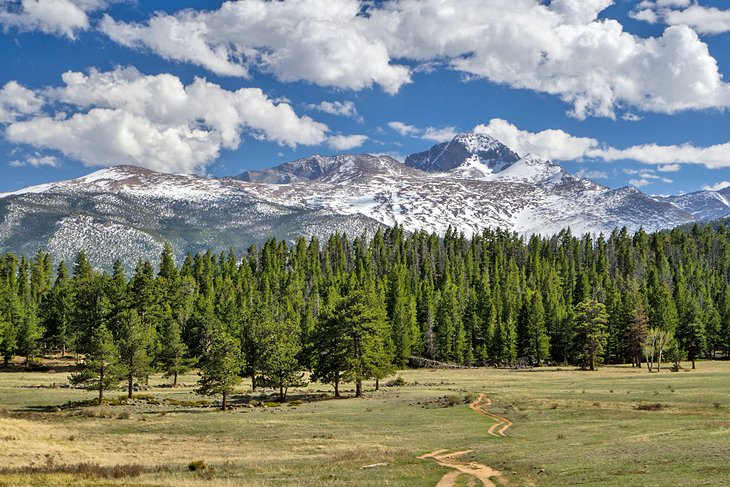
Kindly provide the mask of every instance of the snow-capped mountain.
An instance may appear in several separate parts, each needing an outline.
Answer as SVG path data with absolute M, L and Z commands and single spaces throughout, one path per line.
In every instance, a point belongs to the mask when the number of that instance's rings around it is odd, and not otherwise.
M 450 172 L 455 175 L 463 177 L 482 177 L 497 173 L 519 160 L 519 156 L 506 146 L 497 140 L 484 134 L 468 133 L 457 135 L 452 141 L 443 143 L 433 146 L 430 150 L 410 155 L 405 160 L 405 165 L 428 172 Z
M 366 155 L 313 156 L 261 171 L 248 171 L 236 178 L 207 178 L 190 175 L 170 175 L 124 165 L 101 170 L 81 178 L 27 188 L 13 193 L 0 194 L 0 250 L 29 254 L 41 246 L 68 260 L 84 247 L 97 264 L 119 255 L 131 267 L 138 257 L 156 258 L 164 241 L 170 241 L 179 255 L 187 251 L 241 249 L 271 237 L 292 240 L 300 236 L 325 236 L 334 231 L 344 231 L 351 235 L 374 232 L 377 226 L 399 224 L 409 231 L 424 230 L 442 233 L 451 225 L 469 235 L 490 227 L 506 228 L 527 235 L 535 233 L 551 234 L 569 226 L 574 233 L 607 232 L 625 225 L 631 230 L 668 228 L 695 220 L 692 210 L 672 201 L 660 201 L 632 188 L 609 189 L 590 180 L 571 175 L 555 164 L 527 154 L 522 158 L 495 139 L 485 135 L 463 134 L 426 152 L 409 156 L 404 164 L 388 156 Z
M 657 200 L 670 202 L 692 214 L 695 219 L 701 221 L 721 219 L 730 215 L 730 187 L 717 191 L 703 190 L 682 195 L 670 196 L 662 196 L 656 197 Z

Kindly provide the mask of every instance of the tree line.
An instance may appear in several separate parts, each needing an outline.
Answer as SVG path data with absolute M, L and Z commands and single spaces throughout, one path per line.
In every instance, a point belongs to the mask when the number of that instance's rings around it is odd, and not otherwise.
M 569 363 L 592 368 L 600 362 L 643 364 L 659 369 L 662 360 L 677 362 L 730 353 L 730 237 L 725 227 L 699 226 L 653 233 L 616 230 L 607 237 L 575 236 L 567 229 L 550 238 L 534 236 L 526 240 L 511 232 L 490 229 L 470 239 L 450 228 L 443 237 L 423 232 L 408 234 L 399 227 L 380 230 L 370 238 L 333 234 L 325 241 L 300 239 L 293 243 L 271 240 L 238 256 L 234 251 L 189 255 L 177 266 L 170 246 L 166 244 L 158 262 L 140 261 L 129 279 L 120 261 L 113 263 L 111 274 L 93 269 L 85 252 L 79 253 L 70 270 L 63 261 L 54 267 L 50 254 L 40 251 L 30 259 L 6 253 L 0 261 L 0 350 L 6 365 L 14 355 L 32 358 L 43 351 L 73 352 L 85 357 L 86 368 L 74 379 L 104 391 L 100 384 L 126 382 L 130 397 L 134 382 L 145 380 L 154 369 L 163 372 L 173 380 L 196 364 L 202 368 L 200 392 L 228 395 L 241 377 L 250 377 L 254 390 L 260 386 L 275 387 L 284 400 L 287 388 L 303 384 L 306 378 L 332 385 L 338 397 L 341 383 L 354 383 L 359 396 L 365 379 L 382 379 L 417 356 L 452 363 L 478 365 Z

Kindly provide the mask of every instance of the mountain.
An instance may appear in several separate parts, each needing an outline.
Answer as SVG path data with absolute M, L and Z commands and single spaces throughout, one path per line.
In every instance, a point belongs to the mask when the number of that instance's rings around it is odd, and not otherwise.
M 497 140 L 484 134 L 469 133 L 456 135 L 451 141 L 433 146 L 430 150 L 408 156 L 405 160 L 405 165 L 428 172 L 451 172 L 463 177 L 482 177 L 499 172 L 521 159 L 517 154 Z
M 524 234 L 552 234 L 570 226 L 574 233 L 611 231 L 616 227 L 662 229 L 695 221 L 694 206 L 685 208 L 680 202 L 652 198 L 633 188 L 609 189 L 592 181 L 569 174 L 558 165 L 531 155 L 521 157 L 489 135 L 464 134 L 424 152 L 407 157 L 404 164 L 386 155 L 363 155 L 312 156 L 260 171 L 248 171 L 235 178 L 208 178 L 190 175 L 172 175 L 126 166 L 104 169 L 81 178 L 27 188 L 12 193 L 0 194 L 0 250 L 29 254 L 42 247 L 67 260 L 84 247 L 98 266 L 117 255 L 131 268 L 139 257 L 156 259 L 164 241 L 171 242 L 179 258 L 187 251 L 242 249 L 272 237 L 289 240 L 314 235 L 322 238 L 335 231 L 352 234 L 373 233 L 381 225 L 401 224 L 407 231 L 425 230 L 443 233 L 450 225 L 469 235 L 490 227 L 506 228 Z
M 98 171 L 82 178 L 32 187 L 0 196 L 0 251 L 30 255 L 40 248 L 48 249 L 56 258 L 71 261 L 81 249 L 85 249 L 96 266 L 108 266 L 109 260 L 118 256 L 128 269 L 134 268 L 137 259 L 156 259 L 165 241 L 169 241 L 180 259 L 187 252 L 223 251 L 232 247 L 243 249 L 255 243 L 261 243 L 271 236 L 292 240 L 302 236 L 316 236 L 323 238 L 336 231 L 358 234 L 365 230 L 374 232 L 381 224 L 362 215 L 338 215 L 323 209 L 306 209 L 263 200 L 234 181 L 186 175 L 163 174 L 135 167 L 120 166 Z
M 672 203 L 693 215 L 694 219 L 701 221 L 715 220 L 730 216 L 730 187 L 717 191 L 704 190 L 681 195 L 656 197 L 656 199 Z

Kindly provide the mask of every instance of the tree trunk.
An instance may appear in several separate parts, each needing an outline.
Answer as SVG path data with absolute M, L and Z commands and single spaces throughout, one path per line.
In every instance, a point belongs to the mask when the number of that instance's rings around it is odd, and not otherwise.
M 133 396 L 133 377 L 134 376 L 130 375 L 128 377 L 128 386 L 127 390 L 128 394 L 128 398 L 131 399 Z
M 66 346 L 64 343 L 62 346 L 62 357 L 65 357 L 66 353 Z
M 339 387 L 339 379 L 336 379 L 334 383 L 335 394 L 335 398 L 340 398 Z
M 661 372 L 660 371 L 661 362 L 663 353 L 663 350 L 660 350 L 658 359 L 657 364 L 657 373 Z
M 252 366 L 252 373 L 251 377 L 252 385 L 252 392 L 255 392 L 256 390 L 257 385 L 256 384 L 256 370 L 254 366 Z
M 379 389 L 379 378 L 376 378 L 375 386 L 375 390 L 378 391 Z
M 179 373 L 175 372 L 173 374 L 173 387 L 176 387 L 177 385 L 178 378 L 178 374 Z
M 695 360 L 693 357 L 691 361 L 692 363 L 692 369 L 693 371 L 696 367 L 695 366 Z
M 280 384 L 279 397 L 280 402 L 285 402 L 285 398 L 283 384 Z
M 104 375 L 104 367 L 101 367 L 100 372 L 99 388 L 98 405 L 101 406 L 103 401 L 103 395 Z
M 356 393 L 355 397 L 359 397 L 358 398 L 362 397 L 362 382 L 361 380 L 357 380 L 356 383 Z
M 595 371 L 595 356 L 594 351 L 591 351 L 589 355 L 590 365 L 589 370 L 591 371 Z
M 223 392 L 222 397 L 222 410 L 225 411 L 227 410 L 227 393 L 225 392 Z

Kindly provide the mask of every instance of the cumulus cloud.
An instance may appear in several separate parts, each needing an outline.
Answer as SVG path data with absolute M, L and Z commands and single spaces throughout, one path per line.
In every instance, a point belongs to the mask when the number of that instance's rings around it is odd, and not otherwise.
M 666 164 L 658 166 L 657 169 L 660 172 L 678 172 L 681 168 L 680 164 Z
M 49 102 L 73 108 L 73 113 L 42 113 L 28 119 L 11 122 L 4 131 L 9 142 L 31 145 L 35 147 L 56 150 L 89 166 L 106 166 L 120 164 L 138 165 L 165 172 L 198 172 L 218 157 L 221 149 L 237 149 L 244 133 L 285 146 L 314 145 L 327 141 L 328 127 L 305 116 L 299 117 L 289 104 L 272 102 L 259 88 L 245 88 L 231 92 L 200 78 L 185 86 L 176 76 L 168 74 L 144 75 L 133 68 L 118 68 L 108 73 L 92 70 L 88 73 L 68 72 L 63 75 L 64 86 L 43 91 Z
M 594 170 L 587 170 L 584 168 L 582 168 L 577 171 L 576 175 L 582 178 L 586 178 L 594 180 L 599 179 L 609 179 L 608 173 L 604 171 Z
M 571 105 L 576 118 L 591 116 L 615 117 L 618 107 L 632 107 L 639 110 L 667 113 L 693 109 L 720 108 L 730 106 L 730 90 L 708 48 L 691 27 L 673 24 L 658 37 L 645 38 L 625 32 L 619 21 L 599 18 L 599 14 L 614 2 L 610 0 L 497 0 L 390 0 L 376 3 L 353 0 L 290 0 L 279 2 L 260 0 L 225 1 L 217 10 L 201 11 L 186 9 L 173 14 L 159 13 L 141 23 L 117 21 L 106 15 L 99 27 L 114 41 L 132 48 L 150 50 L 166 58 L 194 63 L 222 75 L 248 76 L 251 68 L 270 73 L 284 81 L 306 81 L 321 85 L 358 90 L 376 85 L 392 94 L 411 81 L 411 66 L 432 66 L 434 62 L 470 77 L 480 77 L 493 82 L 555 95 Z M 647 2 L 639 11 L 654 12 L 652 5 L 680 5 L 684 2 Z
M 635 178 L 629 180 L 629 184 L 638 188 L 646 186 L 652 183 L 651 182 L 651 181 L 641 178 L 643 179 L 635 179 Z
M 453 139 L 458 133 L 455 127 L 443 127 L 439 128 L 433 127 L 427 127 L 420 136 L 421 139 L 435 142 L 440 143 L 449 141 Z
M 719 191 L 726 188 L 730 187 L 730 181 L 723 181 L 717 183 L 713 185 L 703 185 L 702 189 L 710 191 Z
M 474 127 L 474 132 L 490 135 L 503 143 L 522 156 L 529 153 L 545 159 L 556 160 L 575 160 L 583 158 L 590 149 L 597 148 L 599 144 L 596 139 L 584 137 L 575 137 L 562 130 L 556 129 L 550 129 L 534 133 L 520 129 L 506 120 L 495 118 L 485 125 L 481 124 Z
M 439 143 L 446 142 L 452 140 L 458 133 L 455 127 L 451 126 L 443 127 L 431 127 L 421 128 L 398 121 L 393 121 L 386 124 L 392 129 L 397 132 L 402 136 L 416 137 L 421 139 Z
M 218 74 L 233 76 L 248 76 L 249 65 L 255 65 L 264 71 L 272 73 L 283 81 L 306 81 L 328 86 L 357 89 L 378 85 L 388 93 L 395 93 L 404 84 L 410 82 L 409 70 L 403 66 L 392 64 L 387 48 L 381 40 L 370 36 L 367 17 L 359 15 L 362 7 L 359 1 L 299 0 L 280 2 L 271 2 L 262 0 L 226 1 L 217 10 L 199 11 L 188 9 L 172 14 L 158 13 L 145 23 L 129 23 L 117 21 L 106 15 L 100 25 L 101 30 L 117 43 L 134 48 L 147 48 L 166 58 L 185 61 L 200 65 Z
M 349 150 L 354 148 L 359 147 L 369 138 L 364 135 L 335 135 L 328 137 L 327 142 L 333 149 L 338 150 Z
M 343 102 L 339 101 L 330 102 L 328 101 L 324 101 L 318 104 L 309 104 L 305 107 L 310 110 L 315 110 L 334 115 L 352 118 L 361 122 L 363 121 L 356 108 L 354 102 L 348 100 Z
M 573 160 L 592 159 L 610 162 L 622 160 L 633 160 L 645 164 L 658 166 L 657 170 L 661 172 L 677 172 L 682 164 L 699 164 L 711 169 L 730 168 L 730 142 L 704 147 L 699 147 L 692 144 L 670 145 L 646 144 L 632 146 L 625 148 L 617 148 L 600 144 L 597 139 L 585 137 L 576 137 L 562 130 L 550 129 L 537 132 L 522 130 L 507 121 L 496 118 L 486 124 L 476 125 L 474 132 L 487 134 L 499 140 L 520 155 L 531 153 L 540 157 L 553 160 Z
M 0 88 L 0 123 L 6 123 L 13 122 L 24 116 L 31 115 L 40 111 L 43 105 L 43 99 L 34 92 L 22 86 L 15 81 L 10 81 Z
M 414 136 L 420 133 L 422 131 L 414 126 L 398 121 L 392 121 L 387 124 L 390 128 L 394 130 L 403 136 Z
M 594 149 L 587 152 L 585 156 L 605 160 L 603 161 L 634 160 L 647 164 L 663 166 L 677 164 L 699 164 L 711 169 L 730 168 L 730 142 L 706 147 L 698 147 L 692 144 L 670 145 L 646 144 L 633 146 L 623 149 L 619 149 L 611 147 Z
M 650 23 L 663 23 L 667 25 L 684 25 L 690 27 L 700 34 L 714 35 L 730 31 L 730 10 L 724 10 L 714 7 L 708 7 L 697 4 L 692 4 L 688 1 L 670 2 L 641 2 L 631 14 L 633 18 Z
M 12 167 L 20 167 L 29 166 L 38 167 L 43 166 L 54 167 L 54 168 L 59 166 L 59 161 L 55 156 L 35 154 L 34 156 L 30 156 L 23 160 L 13 160 L 8 164 Z
M 25 31 L 39 31 L 49 34 L 59 35 L 74 39 L 79 31 L 84 31 L 90 28 L 88 13 L 106 8 L 110 2 L 103 0 L 5 0 L 0 3 L 0 23 L 5 29 L 14 28 Z

